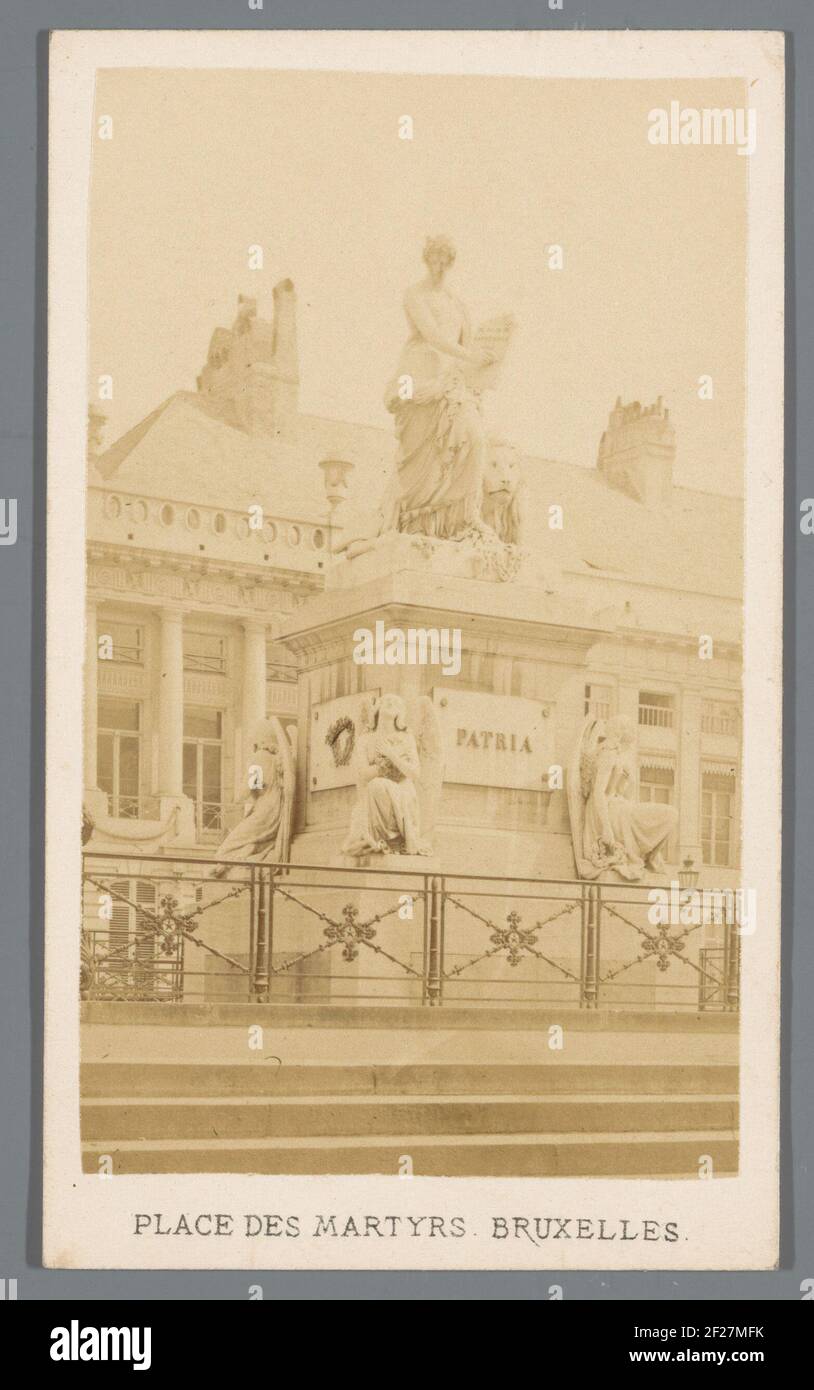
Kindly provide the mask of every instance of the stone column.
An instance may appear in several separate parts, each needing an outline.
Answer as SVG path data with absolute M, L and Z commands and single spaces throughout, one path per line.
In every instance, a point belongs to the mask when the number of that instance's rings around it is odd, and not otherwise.
M 633 685 L 620 680 L 618 687 L 617 698 L 617 713 L 629 719 L 638 731 L 639 705 L 639 695 L 640 685 L 638 681 Z
M 266 624 L 256 618 L 244 620 L 242 688 L 242 756 L 235 771 L 238 796 L 244 798 L 247 792 L 246 777 L 255 734 L 260 723 L 266 716 L 267 691 L 266 684 Z
M 181 610 L 162 608 L 160 614 L 161 624 L 159 682 L 159 790 L 162 797 L 181 797 L 183 793 L 183 716 L 184 694 L 183 657 L 183 614 Z
M 682 858 L 688 852 L 692 854 L 697 868 L 701 867 L 700 786 L 701 776 L 701 724 L 703 696 L 700 689 L 684 688 L 680 694 L 680 731 L 677 805 L 679 813 L 679 853 Z
M 97 766 L 98 688 L 97 605 L 96 600 L 89 597 L 86 601 L 86 633 L 84 679 L 84 786 L 87 790 L 96 788 L 98 771 Z

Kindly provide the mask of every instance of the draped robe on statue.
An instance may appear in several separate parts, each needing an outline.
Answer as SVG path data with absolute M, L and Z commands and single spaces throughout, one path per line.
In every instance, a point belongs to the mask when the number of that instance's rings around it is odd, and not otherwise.
M 342 852 L 357 857 L 369 853 L 401 853 L 413 855 L 425 852 L 420 836 L 418 797 L 414 779 L 420 775 L 420 764 L 414 736 L 406 731 L 385 736 L 377 732 L 367 734 L 361 741 L 357 757 L 357 773 L 359 780 L 359 795 L 352 819 L 348 838 Z
M 677 813 L 674 807 L 666 804 L 634 801 L 629 794 L 635 773 L 633 769 L 620 762 L 615 752 L 610 750 L 599 756 L 594 791 L 586 803 L 583 836 L 584 854 L 598 867 L 610 866 L 623 878 L 635 881 L 648 869 L 659 872 L 663 869 L 663 850 L 677 823 Z
M 670 804 L 634 800 L 632 793 L 637 781 L 635 727 L 627 717 L 615 716 L 606 723 L 589 718 L 578 741 L 568 778 L 569 807 L 577 868 L 580 877 L 591 879 L 610 869 L 627 881 L 638 881 L 648 871 L 659 873 L 663 870 L 663 853 L 678 824 L 678 810 Z
M 663 850 L 678 821 L 675 808 L 666 804 L 636 801 L 625 794 L 631 785 L 628 771 L 610 768 L 605 803 L 612 838 L 609 844 L 603 832 L 603 823 L 598 808 L 596 795 L 586 803 L 584 829 L 584 853 L 599 866 L 604 856 L 621 877 L 634 881 L 642 876 L 646 868 L 659 872 L 663 867 Z M 599 770 L 602 776 L 606 770 L 603 765 Z
M 434 830 L 443 779 L 443 745 L 441 728 L 434 702 L 424 694 L 405 699 L 392 692 L 375 699 L 360 710 L 360 733 L 355 746 L 354 764 L 357 792 L 343 854 L 358 858 L 374 854 L 432 855 Z
M 217 858 L 234 860 L 265 859 L 271 862 L 288 857 L 288 826 L 289 806 L 281 755 L 273 748 L 255 748 L 250 763 L 260 771 L 261 785 L 244 801 L 242 821 L 231 830 L 217 850 Z M 217 865 L 211 872 L 211 878 L 222 878 L 227 871 L 225 865 Z
M 401 356 L 396 373 L 385 393 L 386 408 L 394 415 L 398 448 L 397 468 L 398 494 L 392 496 L 383 528 L 451 539 L 463 534 L 480 519 L 486 440 L 478 396 L 467 384 L 461 361 L 429 345 L 411 319 L 409 295 L 406 306 L 412 331 Z M 445 291 L 420 295 L 424 313 L 430 313 L 447 340 L 468 347 L 471 335 L 466 311 L 456 298 Z

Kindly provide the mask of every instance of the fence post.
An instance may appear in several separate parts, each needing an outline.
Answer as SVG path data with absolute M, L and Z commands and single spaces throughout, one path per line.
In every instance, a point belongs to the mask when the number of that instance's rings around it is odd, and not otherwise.
M 580 1007 L 593 1008 L 598 1007 L 600 951 L 601 888 L 596 883 L 583 884 L 582 896 L 581 935 Z
M 272 869 L 267 875 L 259 868 L 256 899 L 257 903 L 256 949 L 253 988 L 255 1000 L 259 1002 L 269 1002 L 269 963 L 273 930 L 274 890 L 274 878 Z
M 248 963 L 249 973 L 248 998 L 251 1003 L 253 997 L 254 985 L 256 973 L 256 937 L 257 915 L 257 870 L 253 863 L 250 868 L 249 887 L 249 954 Z
M 429 937 L 427 957 L 425 998 L 429 1006 L 440 1006 L 442 1002 L 444 907 L 444 881 L 441 876 L 432 875 L 430 879 L 429 918 Z
M 739 1011 L 740 973 L 740 942 L 738 912 L 736 908 L 733 919 L 728 913 L 725 925 L 724 988 L 724 1006 L 727 1011 L 734 1012 Z
M 421 1002 L 423 1006 L 429 1004 L 429 955 L 430 933 L 430 877 L 425 874 L 422 880 L 422 896 L 423 914 L 422 937 L 422 985 Z

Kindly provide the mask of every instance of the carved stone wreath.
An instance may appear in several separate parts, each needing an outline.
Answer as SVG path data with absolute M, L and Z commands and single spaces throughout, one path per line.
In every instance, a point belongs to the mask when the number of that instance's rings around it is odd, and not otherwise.
M 355 746 L 355 723 L 349 716 L 344 716 L 333 722 L 325 736 L 325 741 L 331 751 L 335 767 L 348 766 Z

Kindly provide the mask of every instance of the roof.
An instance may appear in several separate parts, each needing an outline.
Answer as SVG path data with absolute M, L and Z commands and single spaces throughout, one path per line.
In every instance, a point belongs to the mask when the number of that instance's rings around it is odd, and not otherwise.
M 259 499 L 274 516 L 324 519 L 327 507 L 319 461 L 327 457 L 341 457 L 363 465 L 363 472 L 384 478 L 392 451 L 386 432 L 369 427 L 299 415 L 295 434 L 289 439 L 245 432 L 222 421 L 202 396 L 190 391 L 178 391 L 95 460 L 96 471 L 108 482 L 114 479 L 118 489 L 154 497 L 242 509 Z
M 530 459 L 525 462 L 526 498 L 526 538 L 556 536 L 548 530 L 548 508 L 555 503 L 563 507 L 563 533 L 556 538 L 563 568 L 585 568 L 631 581 L 740 599 L 743 587 L 743 504 L 741 498 L 673 487 L 670 504 L 659 510 L 649 508 L 610 485 L 598 470 L 540 459 Z
M 94 460 L 98 475 L 127 492 L 198 504 L 244 509 L 257 500 L 275 517 L 325 519 L 327 507 L 319 461 L 332 456 L 351 461 L 355 467 L 350 479 L 348 510 L 354 522 L 373 515 L 393 468 L 394 442 L 391 430 L 301 414 L 289 439 L 246 433 L 220 420 L 202 395 L 180 390 Z M 743 556 L 743 506 L 741 498 L 674 488 L 669 506 L 653 510 L 611 486 L 598 470 L 529 456 L 524 461 L 524 545 L 549 551 L 556 563 L 565 569 L 616 575 L 619 579 L 737 599 L 742 595 Z M 563 507 L 563 531 L 549 529 L 549 506 Z

